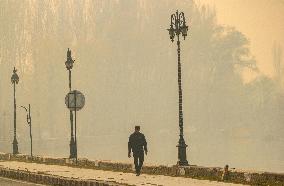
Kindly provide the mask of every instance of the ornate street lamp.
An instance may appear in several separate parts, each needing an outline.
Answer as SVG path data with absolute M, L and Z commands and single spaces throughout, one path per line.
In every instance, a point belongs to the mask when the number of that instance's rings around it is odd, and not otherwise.
M 170 28 L 168 29 L 171 41 L 173 42 L 176 35 L 177 36 L 177 40 L 178 68 L 178 84 L 179 104 L 179 129 L 180 127 L 179 141 L 177 146 L 178 148 L 178 160 L 177 164 L 181 166 L 187 166 L 189 165 L 186 157 L 186 150 L 187 146 L 185 143 L 183 131 L 183 119 L 182 98 L 182 89 L 181 72 L 180 51 L 180 35 L 181 35 L 185 38 L 187 35 L 188 27 L 186 24 L 185 17 L 183 12 L 179 13 L 177 10 L 176 13 L 171 15 L 171 21 Z
M 76 143 L 74 139 L 73 124 L 73 113 L 70 109 L 70 119 L 71 131 L 70 148 L 70 154 L 69 158 L 76 158 L 77 150 L 77 148 Z M 69 72 L 69 91 L 71 91 L 71 69 L 73 68 L 73 64 L 75 61 L 74 59 L 73 61 L 71 54 L 71 49 L 70 51 L 68 47 L 67 54 L 67 61 L 65 63 L 66 67 Z
M 13 143 L 13 154 L 17 154 L 19 153 L 18 150 L 18 143 L 16 137 L 16 90 L 15 88 L 19 81 L 19 77 L 16 72 L 17 72 L 17 71 L 14 66 L 14 68 L 13 73 L 11 79 L 11 81 L 13 85 L 14 91 L 14 137 L 12 145 Z

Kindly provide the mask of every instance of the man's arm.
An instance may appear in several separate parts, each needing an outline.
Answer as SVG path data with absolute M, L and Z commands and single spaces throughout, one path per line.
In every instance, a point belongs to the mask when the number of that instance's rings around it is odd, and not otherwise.
M 144 150 L 147 156 L 148 149 L 147 148 L 147 142 L 145 136 L 143 134 L 143 142 Z
M 131 136 L 129 137 L 128 146 L 128 156 L 130 159 L 131 155 L 131 151 L 132 147 L 131 140 Z

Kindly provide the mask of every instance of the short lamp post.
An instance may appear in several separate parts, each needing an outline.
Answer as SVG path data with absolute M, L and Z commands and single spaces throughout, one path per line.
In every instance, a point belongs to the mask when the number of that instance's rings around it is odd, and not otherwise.
M 33 153 L 32 149 L 33 151 L 32 144 L 32 127 L 31 116 L 30 109 L 30 105 L 29 103 L 28 110 L 26 107 L 22 106 L 21 107 L 25 109 L 27 114 L 27 118 L 26 116 L 27 120 L 27 123 L 29 127 L 30 131 L 30 140 L 31 144 L 29 145 L 31 145 L 30 150 L 31 157 L 33 157 Z

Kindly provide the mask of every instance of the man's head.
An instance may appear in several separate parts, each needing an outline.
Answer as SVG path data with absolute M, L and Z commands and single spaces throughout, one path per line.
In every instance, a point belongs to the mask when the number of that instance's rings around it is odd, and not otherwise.
M 135 132 L 139 132 L 140 130 L 140 126 L 135 126 Z

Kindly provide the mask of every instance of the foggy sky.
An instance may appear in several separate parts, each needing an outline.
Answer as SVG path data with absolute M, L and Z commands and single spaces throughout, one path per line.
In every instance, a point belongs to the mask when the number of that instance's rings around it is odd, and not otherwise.
M 284 16 L 283 12 L 284 8 L 284 0 L 273 0 L 269 1 L 263 0 L 251 0 L 247 1 L 233 0 L 199 0 L 199 2 L 209 5 L 215 8 L 218 13 L 217 16 L 217 22 L 220 24 L 234 26 L 248 37 L 250 41 L 250 46 L 251 52 L 256 59 L 261 72 L 270 77 L 275 76 L 275 69 L 274 65 L 271 61 L 273 57 L 272 47 L 275 43 L 283 46 L 284 42 L 284 38 L 283 34 L 284 28 L 284 21 L 283 23 Z M 254 76 L 248 79 L 251 80 Z

